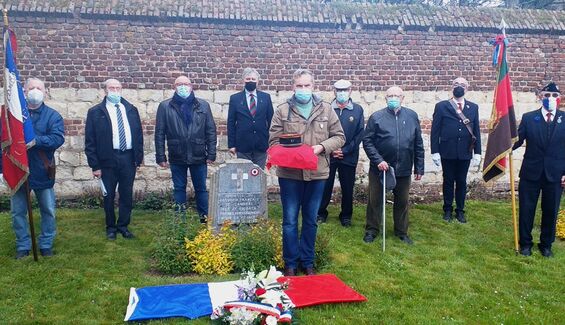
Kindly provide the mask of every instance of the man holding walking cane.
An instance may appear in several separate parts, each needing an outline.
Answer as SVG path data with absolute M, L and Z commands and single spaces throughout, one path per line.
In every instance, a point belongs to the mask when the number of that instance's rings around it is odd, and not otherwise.
M 368 200 L 366 216 L 366 232 L 363 240 L 367 243 L 373 242 L 378 234 L 383 213 L 383 175 L 393 166 L 396 184 L 393 190 L 394 198 L 394 205 L 393 214 L 395 235 L 402 241 L 408 244 L 414 244 L 408 235 L 408 218 L 409 190 L 411 182 L 411 175 L 413 169 L 415 180 L 420 180 L 424 172 L 424 150 L 419 118 L 417 114 L 412 110 L 401 105 L 404 98 L 402 88 L 394 86 L 387 90 L 386 95 L 387 107 L 372 114 L 368 120 L 363 141 L 363 147 L 370 161 L 368 196 Z M 386 182 L 390 186 L 391 181 L 387 178 Z

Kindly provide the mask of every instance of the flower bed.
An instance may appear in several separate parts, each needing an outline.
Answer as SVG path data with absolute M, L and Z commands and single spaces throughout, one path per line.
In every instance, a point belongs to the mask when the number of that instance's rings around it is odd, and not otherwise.
M 564 240 L 565 240 L 565 210 L 561 210 L 558 216 L 556 231 L 556 236 L 561 239 Z

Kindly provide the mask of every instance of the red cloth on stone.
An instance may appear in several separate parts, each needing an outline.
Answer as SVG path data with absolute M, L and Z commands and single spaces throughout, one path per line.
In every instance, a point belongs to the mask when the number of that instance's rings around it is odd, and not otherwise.
M 368 299 L 348 286 L 333 274 L 320 274 L 322 275 L 304 276 L 298 276 L 282 277 L 276 280 L 280 283 L 288 282 L 288 289 L 284 291 L 289 297 L 297 309 L 315 305 L 331 303 L 354 302 L 362 302 Z
M 289 147 L 283 146 L 279 144 L 271 147 L 267 150 L 268 160 L 266 166 L 269 169 L 274 166 L 307 170 L 317 170 L 318 164 L 318 157 L 315 155 L 311 146 L 304 144 L 299 146 Z

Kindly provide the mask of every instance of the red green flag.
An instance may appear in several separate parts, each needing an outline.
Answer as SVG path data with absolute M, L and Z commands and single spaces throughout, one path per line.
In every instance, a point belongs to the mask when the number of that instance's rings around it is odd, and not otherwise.
M 496 179 L 504 174 L 508 166 L 507 156 L 510 152 L 514 143 L 518 138 L 515 115 L 510 83 L 509 71 L 506 57 L 508 41 L 505 35 L 498 35 L 493 42 L 494 47 L 493 64 L 497 69 L 497 84 L 495 89 L 492 112 L 488 127 L 489 131 L 488 139 L 483 168 L 483 178 L 485 182 Z

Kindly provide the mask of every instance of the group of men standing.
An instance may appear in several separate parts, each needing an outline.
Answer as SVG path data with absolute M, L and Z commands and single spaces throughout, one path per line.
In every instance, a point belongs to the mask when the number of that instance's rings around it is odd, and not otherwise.
M 295 275 L 301 265 L 306 275 L 314 274 L 314 247 L 318 223 L 326 223 L 336 172 L 339 176 L 342 197 L 339 218 L 342 226 L 349 227 L 352 223 L 353 191 L 361 141 L 370 162 L 368 196 L 364 242 L 374 242 L 381 226 L 384 176 L 391 180 L 394 197 L 394 233 L 403 243 L 414 244 L 408 233 L 409 191 L 413 175 L 416 182 L 424 175 L 424 149 L 419 118 L 416 112 L 402 105 L 404 99 L 403 90 L 395 85 L 385 92 L 386 107 L 372 114 L 365 125 L 363 108 L 351 99 L 352 83 L 342 79 L 334 83 L 335 100 L 328 104 L 314 93 L 314 76 L 309 70 L 299 69 L 293 75 L 293 95 L 275 111 L 269 94 L 258 90 L 259 74 L 256 69 L 248 68 L 242 73 L 244 89 L 230 97 L 228 116 L 228 146 L 230 154 L 250 160 L 264 169 L 267 159 L 267 148 L 278 144 L 282 135 L 296 132 L 319 158 L 317 171 L 281 167 L 277 168 L 283 212 L 283 258 L 285 262 L 285 275 Z M 138 109 L 121 96 L 122 86 L 118 80 L 108 79 L 105 83 L 105 98 L 87 112 L 85 132 L 85 153 L 94 178 L 100 179 L 104 193 L 104 207 L 107 239 L 115 240 L 119 232 L 127 240 L 135 237 L 129 228 L 133 203 L 133 185 L 136 173 L 144 158 L 143 129 Z M 207 166 L 216 160 L 217 133 L 209 103 L 195 96 L 190 79 L 183 75 L 174 80 L 172 97 L 161 102 L 157 110 L 155 133 L 156 164 L 171 170 L 176 213 L 186 214 L 187 173 L 190 173 L 195 192 L 196 209 L 202 223 L 206 223 L 208 213 Z M 537 199 L 542 190 L 542 233 L 539 247 L 543 256 L 552 256 L 551 245 L 555 236 L 555 224 L 562 188 L 565 184 L 565 150 L 555 150 L 565 142 L 565 127 L 561 125 L 562 113 L 558 111 L 560 92 L 555 84 L 550 84 L 541 91 L 542 108 L 524 115 L 519 130 L 520 137 L 514 148 L 528 142 L 520 179 L 520 242 L 522 255 L 531 255 L 531 232 Z M 456 78 L 452 85 L 453 98 L 436 103 L 431 131 L 431 150 L 433 163 L 442 167 L 443 178 L 444 220 L 450 222 L 453 217 L 453 199 L 456 203 L 455 217 L 461 224 L 466 222 L 465 212 L 466 178 L 470 164 L 479 165 L 481 157 L 481 142 L 478 106 L 464 98 L 469 85 L 465 78 Z M 40 80 L 31 77 L 26 84 L 25 91 L 36 135 L 36 145 L 28 151 L 30 158 L 30 184 L 39 202 L 41 214 L 40 250 L 43 256 L 53 256 L 52 246 L 55 233 L 55 212 L 54 179 L 48 175 L 48 165 L 54 164 L 54 151 L 64 143 L 63 119 L 56 111 L 44 104 L 45 88 Z M 30 250 L 24 188 L 12 195 L 11 204 L 14 230 L 16 234 L 16 259 L 28 256 Z M 116 187 L 119 194 L 119 211 L 116 219 L 114 206 Z M 302 225 L 300 235 L 298 229 L 298 213 L 302 210 Z

